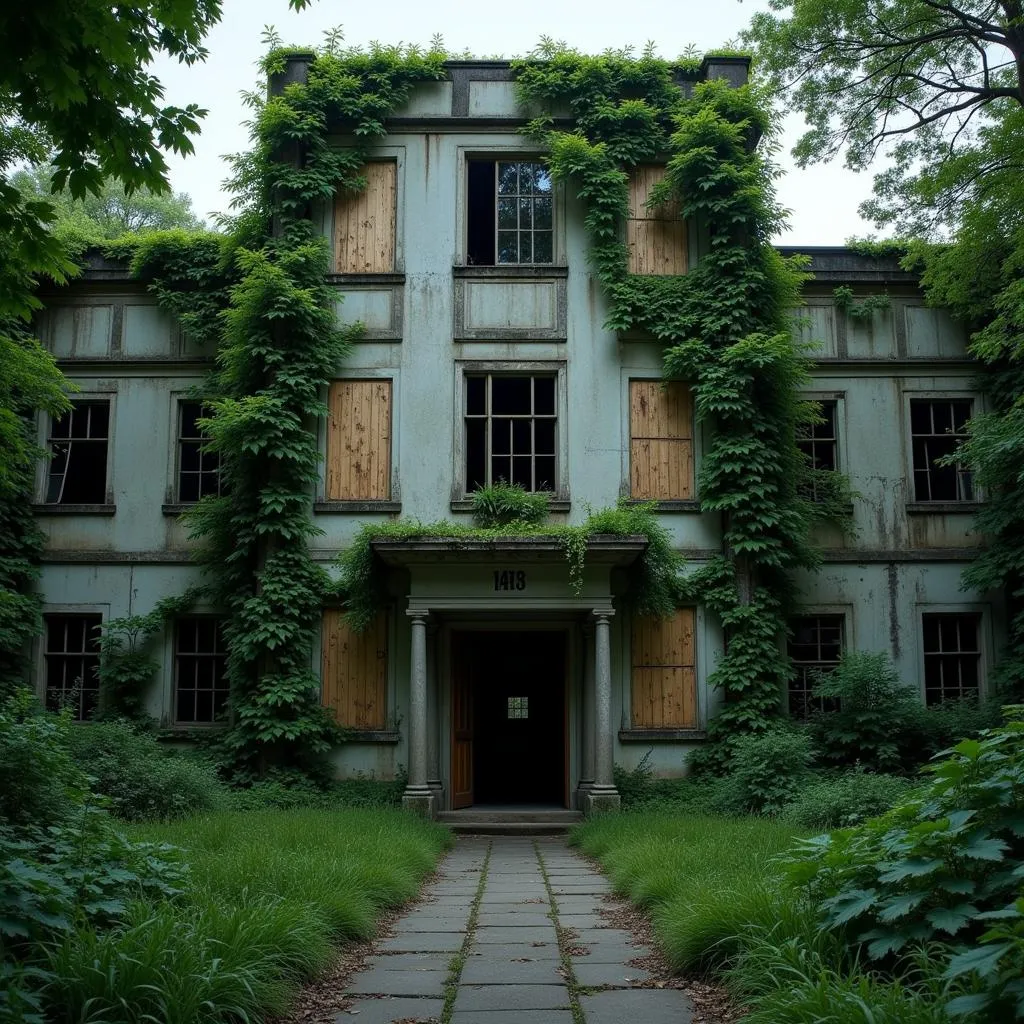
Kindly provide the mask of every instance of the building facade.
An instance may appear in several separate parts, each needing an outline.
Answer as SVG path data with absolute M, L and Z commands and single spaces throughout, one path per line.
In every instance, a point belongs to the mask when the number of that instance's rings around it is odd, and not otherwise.
M 451 62 L 447 81 L 421 86 L 372 153 L 365 193 L 339 197 L 314 213 L 332 247 L 339 316 L 367 328 L 326 393 L 328 413 L 318 427 L 323 470 L 310 506 L 320 533 L 312 551 L 330 572 L 363 523 L 402 517 L 469 522 L 473 489 L 503 479 L 551 493 L 552 520 L 573 524 L 622 497 L 650 501 L 692 570 L 722 550 L 720 517 L 701 510 L 698 477 L 705 442 L 686 382 L 661 383 L 661 350 L 649 340 L 607 331 L 605 302 L 589 265 L 582 204 L 568 191 L 553 185 L 525 126 L 505 62 Z M 720 625 L 702 606 L 686 607 L 665 623 L 633 616 L 622 594 L 622 573 L 643 550 L 640 540 L 593 540 L 580 589 L 571 588 L 563 549 L 552 539 L 376 541 L 375 552 L 389 569 L 390 606 L 364 634 L 349 631 L 341 607 L 324 607 L 315 660 L 327 705 L 352 736 L 337 752 L 338 772 L 390 778 L 408 768 L 409 802 L 437 810 L 484 804 L 602 805 L 616 802 L 611 766 L 634 767 L 647 752 L 657 772 L 678 775 L 716 710 L 717 693 L 706 682 L 724 645 Z M 834 664 L 843 649 L 887 651 L 905 683 L 930 703 L 983 692 L 1005 628 L 1000 597 L 961 590 L 961 571 L 981 542 L 972 524 L 979 499 L 968 472 L 937 461 L 952 451 L 967 419 L 982 409 L 962 328 L 924 302 L 915 280 L 891 261 L 837 249 L 811 249 L 813 279 L 795 316 L 815 361 L 807 394 L 821 403 L 822 419 L 801 442 L 816 467 L 846 472 L 854 488 L 853 535 L 822 527 L 823 567 L 800 575 L 801 606 L 787 640 L 795 677 L 779 701 L 798 716 L 812 709 L 811 674 Z M 95 627 L 110 618 L 142 613 L 200 580 L 179 513 L 220 486 L 216 457 L 201 451 L 200 407 L 188 394 L 212 363 L 124 267 L 95 259 L 81 279 L 46 296 L 38 334 L 77 388 L 71 415 L 39 422 L 39 440 L 54 456 L 39 466 L 35 507 L 48 540 L 44 566 L 45 630 L 32 661 L 39 692 L 53 705 L 72 693 L 79 717 L 88 718 L 97 695 Z M 159 643 L 161 667 L 147 708 L 168 729 L 217 728 L 225 709 L 224 648 L 215 608 L 201 608 L 170 623 Z M 683 273 L 701 257 L 701 228 L 644 205 L 661 169 L 652 164 L 633 174 L 627 238 L 634 273 Z M 745 81 L 743 59 L 706 60 L 703 75 Z M 861 311 L 834 296 L 840 285 L 857 296 L 887 294 L 889 307 Z M 295 57 L 284 77 L 303 75 L 303 59 Z

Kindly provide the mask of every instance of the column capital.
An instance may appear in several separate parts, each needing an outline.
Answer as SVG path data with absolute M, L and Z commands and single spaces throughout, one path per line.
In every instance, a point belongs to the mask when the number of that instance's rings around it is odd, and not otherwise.
M 425 623 L 430 617 L 430 610 L 421 608 L 411 608 L 406 610 L 406 614 L 415 622 L 421 622 Z
M 591 614 L 595 623 L 604 622 L 608 622 L 615 614 L 614 610 L 609 608 L 596 608 L 592 610 Z

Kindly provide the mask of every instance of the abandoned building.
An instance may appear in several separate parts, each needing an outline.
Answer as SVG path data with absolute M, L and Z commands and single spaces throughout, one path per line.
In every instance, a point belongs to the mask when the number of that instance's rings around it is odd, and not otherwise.
M 330 570 L 362 524 L 397 517 L 468 522 L 473 489 L 501 479 L 551 493 L 552 519 L 573 523 L 622 497 L 657 502 L 659 518 L 692 568 L 721 550 L 721 517 L 701 510 L 697 483 L 704 443 L 685 382 L 662 384 L 659 346 L 605 330 L 605 304 L 589 264 L 581 202 L 553 184 L 524 126 L 507 62 L 453 61 L 445 81 L 421 86 L 372 153 L 366 191 L 319 210 L 323 232 L 331 241 L 340 316 L 367 329 L 325 396 L 329 413 L 320 425 L 321 477 L 310 506 L 318 528 L 313 555 Z M 570 590 L 563 548 L 552 538 L 511 538 L 506 541 L 378 541 L 375 552 L 393 570 L 392 604 L 368 632 L 351 633 L 339 607 L 324 607 L 315 660 L 325 702 L 353 735 L 337 752 L 338 772 L 388 778 L 407 767 L 410 799 L 443 811 L 484 804 L 580 807 L 614 800 L 613 764 L 634 767 L 647 752 L 657 773 L 681 774 L 720 698 L 706 682 L 724 645 L 721 627 L 701 606 L 680 608 L 667 622 L 635 617 L 617 595 L 618 572 L 639 555 L 637 541 L 613 538 L 592 545 L 579 595 Z M 801 604 L 788 643 L 795 676 L 780 700 L 796 716 L 809 712 L 812 672 L 834 664 L 844 649 L 889 652 L 904 682 L 930 704 L 983 691 L 1006 627 L 1000 596 L 962 590 L 960 573 L 979 545 L 972 518 L 979 499 L 968 472 L 941 464 L 980 405 L 963 330 L 940 310 L 926 307 L 916 280 L 890 259 L 817 247 L 800 330 L 815 352 L 809 396 L 821 402 L 822 420 L 801 442 L 817 467 L 842 469 L 853 483 L 855 535 L 821 527 L 824 565 L 800 576 Z M 123 266 L 96 259 L 77 282 L 47 294 L 38 334 L 77 388 L 70 415 L 39 421 L 39 441 L 54 457 L 38 467 L 36 510 L 48 540 L 44 567 L 45 629 L 32 658 L 38 691 L 53 705 L 78 684 L 76 713 L 87 719 L 96 701 L 96 624 L 139 612 L 199 581 L 180 512 L 219 487 L 217 457 L 201 451 L 200 408 L 188 395 L 211 363 Z M 228 695 L 216 609 L 208 607 L 169 623 L 147 708 L 168 729 L 216 728 Z M 659 167 L 635 172 L 627 240 L 634 273 L 683 273 L 701 257 L 700 225 L 658 218 L 643 204 Z M 838 286 L 889 296 L 889 306 L 855 318 L 833 298 Z M 742 58 L 710 58 L 701 74 L 742 82 L 748 69 Z M 287 74 L 302 76 L 302 56 L 292 58 Z

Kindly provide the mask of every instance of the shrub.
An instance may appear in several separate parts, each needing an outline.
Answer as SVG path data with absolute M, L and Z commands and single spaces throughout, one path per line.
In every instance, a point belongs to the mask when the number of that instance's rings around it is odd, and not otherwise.
M 894 667 L 885 653 L 846 652 L 831 673 L 820 676 L 813 690 L 814 696 L 839 702 L 839 709 L 816 716 L 812 726 L 824 761 L 834 765 L 849 766 L 861 764 L 877 772 L 897 771 L 902 764 L 901 739 L 920 706 L 917 697 L 902 684 Z
M 140 731 L 125 721 L 93 722 L 70 731 L 68 739 L 73 758 L 91 778 L 94 790 L 109 799 L 112 813 L 127 821 L 168 820 L 219 807 L 224 801 L 224 791 L 212 766 L 196 757 L 167 750 L 152 735 Z
M 817 777 L 805 783 L 794 800 L 783 812 L 786 818 L 803 828 L 816 829 L 830 829 L 858 824 L 866 819 L 886 812 L 903 799 L 913 787 L 913 783 L 904 777 L 869 773 L 857 768 L 835 775 Z
M 1024 708 L 1014 708 L 1009 724 L 958 744 L 948 758 L 925 769 L 931 778 L 925 786 L 889 813 L 859 826 L 807 841 L 791 864 L 792 877 L 818 905 L 829 927 L 851 929 L 869 957 L 885 961 L 906 950 L 912 942 L 957 943 L 948 973 L 984 987 L 972 1000 L 970 1011 L 984 1009 L 992 1020 L 1024 1019 L 1024 1007 L 1016 1008 L 1020 978 L 1003 967 L 1023 961 L 1018 942 L 1024 939 L 1024 920 L 1017 902 L 1024 866 Z M 1020 928 L 1018 940 L 1003 932 Z
M 394 780 L 379 780 L 370 775 L 359 774 L 354 778 L 334 781 L 324 787 L 309 780 L 283 782 L 275 779 L 260 781 L 247 788 L 233 791 L 230 795 L 230 806 L 235 809 L 252 811 L 269 809 L 288 810 L 298 809 L 383 808 L 401 806 L 401 798 L 406 786 L 406 775 L 400 772 Z
M 711 805 L 714 810 L 729 814 L 772 814 L 780 811 L 795 799 L 802 785 L 809 775 L 814 753 L 811 737 L 805 730 L 776 728 L 762 734 L 738 737 L 733 744 L 730 758 L 727 764 L 729 774 L 715 783 Z
M 981 702 L 974 698 L 967 697 L 957 700 L 946 701 L 929 707 L 917 702 L 907 719 L 901 739 L 904 750 L 904 762 L 910 764 L 922 764 L 934 756 L 950 748 L 965 738 L 976 738 L 983 730 L 998 727 L 1002 721 L 1000 705 L 997 701 Z
M 68 737 L 73 728 L 69 715 L 56 716 L 43 712 L 31 691 L 22 689 L 7 698 L 0 707 L 0 822 L 16 828 L 27 826 L 43 828 L 62 821 L 82 799 L 88 788 L 84 774 L 75 764 L 67 750 Z
M 516 523 L 529 524 L 540 524 L 547 518 L 549 510 L 549 494 L 543 491 L 528 492 L 520 484 L 508 484 L 503 481 L 477 490 L 472 493 L 472 514 L 475 524 L 482 528 L 496 528 Z

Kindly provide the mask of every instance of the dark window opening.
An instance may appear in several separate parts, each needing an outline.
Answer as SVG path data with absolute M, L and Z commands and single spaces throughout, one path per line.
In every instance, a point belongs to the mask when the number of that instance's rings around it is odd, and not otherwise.
M 919 502 L 940 501 L 970 501 L 974 499 L 972 472 L 960 465 L 939 465 L 938 461 L 953 454 L 967 435 L 966 424 L 971 414 L 971 400 L 915 400 L 910 401 L 915 500 Z
M 797 445 L 806 458 L 808 467 L 813 472 L 801 487 L 802 496 L 812 501 L 823 501 L 824 495 L 820 494 L 821 482 L 816 473 L 822 471 L 834 471 L 838 468 L 837 453 L 837 401 L 822 401 L 817 403 L 819 407 L 820 422 L 803 425 L 797 440 Z
M 99 699 L 99 628 L 103 619 L 97 614 L 45 615 L 45 704 L 50 711 L 58 711 L 70 706 L 74 719 L 82 721 L 92 718 L 96 711 Z
M 538 377 L 492 375 L 467 377 L 465 423 L 466 491 L 470 492 L 502 482 L 518 484 L 528 491 L 556 491 L 556 431 L 555 378 L 551 376 Z
M 925 702 L 930 706 L 953 700 L 978 696 L 981 655 L 979 641 L 979 616 L 970 614 L 926 614 L 922 617 L 925 670 Z
M 541 163 L 524 161 L 468 160 L 467 165 L 467 263 L 481 266 L 535 264 L 551 264 L 553 260 L 553 203 L 550 173 Z
M 176 625 L 175 670 L 175 722 L 180 723 L 214 723 L 223 716 L 229 695 L 229 686 L 226 674 L 226 648 L 221 620 L 209 617 L 180 618 Z
M 791 715 L 798 718 L 807 718 L 814 712 L 838 710 L 838 701 L 814 697 L 812 692 L 820 674 L 830 672 L 839 662 L 843 647 L 844 616 L 840 615 L 800 616 L 790 620 L 790 634 L 787 644 L 787 653 L 790 659 L 792 673 L 788 687 L 788 708 Z
M 204 414 L 202 404 L 197 402 L 180 402 L 179 407 L 178 436 L 178 476 L 177 501 L 183 503 L 194 503 L 207 496 L 221 494 L 219 453 L 202 451 L 209 437 L 197 422 Z
M 48 448 L 51 454 L 45 501 L 50 504 L 103 504 L 106 500 L 107 462 L 109 439 L 109 401 L 75 401 L 71 410 L 58 419 L 51 421 Z
M 508 719 L 529 719 L 529 696 L 514 697 L 510 695 L 507 699 L 508 703 Z

